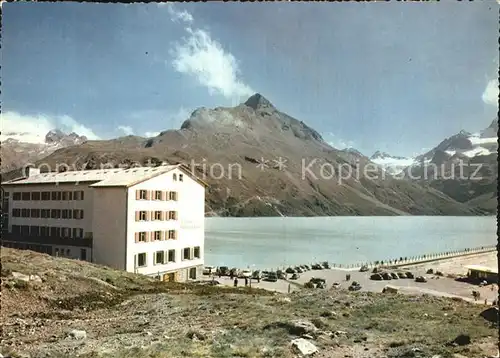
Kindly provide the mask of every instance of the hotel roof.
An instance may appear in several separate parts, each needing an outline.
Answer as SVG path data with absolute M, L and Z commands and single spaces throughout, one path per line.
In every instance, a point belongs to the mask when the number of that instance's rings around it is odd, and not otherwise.
M 127 169 L 122 168 L 90 170 L 40 173 L 8 181 L 2 183 L 2 185 L 46 184 L 51 184 L 95 182 L 92 186 L 129 186 L 142 181 L 167 172 L 181 165 L 163 165 L 156 167 L 135 167 Z

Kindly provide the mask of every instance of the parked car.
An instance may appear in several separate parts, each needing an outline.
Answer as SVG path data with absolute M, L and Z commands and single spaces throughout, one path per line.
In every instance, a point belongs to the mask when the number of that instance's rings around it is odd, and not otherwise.
M 406 277 L 409 279 L 413 279 L 414 277 L 413 273 L 411 272 L 406 272 Z
M 375 273 L 371 275 L 370 278 L 372 280 L 383 280 L 383 276 L 382 275 L 378 273 Z
M 361 289 L 361 285 L 358 282 L 354 281 L 353 281 L 351 285 L 348 288 L 349 291 L 357 291 Z
M 324 262 L 320 265 L 325 269 L 330 269 L 330 267 L 329 263 L 325 261 L 326 262 Z
M 309 282 L 313 284 L 316 288 L 326 288 L 326 280 L 321 278 L 313 278 L 315 277 L 311 278 Z
M 397 276 L 401 279 L 405 279 L 407 278 L 406 273 L 402 272 L 397 272 Z
M 302 273 L 305 271 L 299 266 L 294 268 L 296 273 Z
M 392 275 L 391 277 L 390 273 L 386 272 L 385 272 L 381 273 L 381 274 L 384 280 L 392 280 Z
M 250 278 L 252 275 L 252 271 L 248 269 L 247 269 L 240 271 L 238 277 L 241 278 Z
M 341 285 L 339 282 L 335 282 L 334 284 L 333 282 L 332 288 L 337 289 L 338 289 L 342 286 Z
M 305 270 L 309 271 L 311 269 L 309 265 L 304 265 Z
M 361 272 L 365 272 L 369 271 L 369 270 L 368 266 L 364 265 L 360 268 L 359 272 L 360 271 Z
M 296 271 L 294 268 L 290 267 L 288 267 L 285 271 L 286 273 L 291 274 L 295 273 Z
M 240 273 L 239 269 L 235 268 L 231 268 L 230 271 L 229 275 L 233 275 L 234 277 L 238 277 L 239 275 L 239 271 Z
M 393 280 L 394 279 L 399 279 L 398 275 L 396 275 L 398 274 L 393 272 L 391 273 L 390 274 Z
M 277 270 L 276 273 L 276 274 L 279 280 L 280 279 L 286 279 L 286 274 L 285 272 L 281 270 Z
M 324 268 L 319 264 L 313 264 L 312 266 L 312 270 L 321 270 Z
M 230 272 L 229 267 L 225 266 L 219 266 L 217 270 L 217 274 L 220 274 L 222 276 L 229 276 Z
M 277 282 L 278 280 L 278 274 L 277 276 L 276 272 L 270 272 L 266 278 L 264 279 L 267 281 L 273 282 Z
M 291 280 L 295 280 L 299 278 L 301 276 L 297 273 L 294 273 L 290 278 Z
M 254 279 L 258 280 L 263 278 L 263 275 L 261 271 L 257 270 L 255 271 L 253 271 L 252 275 L 252 279 Z
M 216 267 L 214 266 L 208 266 L 208 265 L 204 267 L 203 271 L 203 275 L 209 275 L 216 272 Z
M 427 279 L 423 276 L 419 276 L 415 278 L 415 282 L 418 282 L 423 283 L 427 282 Z

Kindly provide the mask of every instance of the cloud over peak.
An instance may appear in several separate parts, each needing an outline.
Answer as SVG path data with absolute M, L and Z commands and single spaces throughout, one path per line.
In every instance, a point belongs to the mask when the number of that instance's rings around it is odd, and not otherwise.
M 0 140 L 4 140 L 10 138 L 29 143 L 45 143 L 45 134 L 54 129 L 59 129 L 64 132 L 69 133 L 74 132 L 80 136 L 84 136 L 91 140 L 101 139 L 91 129 L 80 123 L 71 117 L 66 115 L 58 116 L 54 116 L 43 114 L 31 115 L 27 115 L 16 112 L 9 111 L 1 114 L 2 126 L 2 131 Z
M 256 92 L 242 81 L 238 62 L 232 54 L 224 50 L 223 46 L 219 42 L 212 38 L 209 32 L 198 28 L 188 27 L 185 29 L 187 36 L 180 42 L 176 43 L 171 51 L 173 68 L 178 72 L 189 76 L 193 78 L 201 85 L 207 88 L 210 94 L 218 94 L 232 100 L 234 104 L 241 102 L 241 100 Z M 169 11 L 172 20 L 182 19 L 186 22 L 194 22 L 193 16 L 185 11 L 180 11 L 169 5 Z
M 493 105 L 497 105 L 498 104 L 499 92 L 499 81 L 498 79 L 494 79 L 489 81 L 482 95 L 482 99 L 485 103 Z

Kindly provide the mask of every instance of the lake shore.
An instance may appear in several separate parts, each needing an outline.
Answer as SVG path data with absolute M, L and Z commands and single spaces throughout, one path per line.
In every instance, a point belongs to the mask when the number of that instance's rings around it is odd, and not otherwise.
M 340 288 L 347 289 L 352 281 L 356 281 L 362 286 L 361 291 L 380 292 L 388 285 L 398 288 L 399 292 L 405 294 L 425 294 L 446 297 L 457 297 L 473 303 L 472 290 L 480 291 L 481 299 L 478 303 L 484 304 L 485 298 L 490 305 L 497 297 L 499 288 L 495 285 L 490 285 L 482 287 L 463 282 L 456 281 L 447 275 L 454 276 L 467 274 L 465 266 L 474 264 L 492 267 L 497 267 L 497 251 L 486 252 L 445 258 L 429 262 L 406 265 L 403 270 L 411 271 L 415 276 L 423 276 L 427 278 L 427 283 L 418 283 L 411 279 L 402 279 L 386 281 L 376 281 L 369 279 L 373 271 L 361 272 L 357 269 L 348 269 L 335 268 L 320 270 L 312 270 L 302 273 L 297 280 L 279 280 L 275 282 L 268 282 L 261 280 L 259 284 L 254 280 L 250 286 L 283 293 L 296 291 L 302 289 L 303 285 L 313 277 L 325 279 L 328 289 L 335 283 L 340 283 Z M 234 282 L 228 277 L 214 278 L 223 285 L 232 286 Z M 430 275 L 426 273 L 431 267 L 434 271 L 441 271 L 445 276 Z M 239 279 L 238 286 L 244 286 L 244 279 Z M 346 281 L 346 273 L 351 275 L 350 281 Z M 392 270 L 400 272 L 404 268 Z

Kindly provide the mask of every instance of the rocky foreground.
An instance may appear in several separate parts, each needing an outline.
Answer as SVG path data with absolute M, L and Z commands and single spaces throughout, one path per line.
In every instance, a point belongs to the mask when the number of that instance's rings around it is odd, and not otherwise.
M 497 325 L 481 317 L 484 307 L 457 299 L 337 290 L 303 290 L 286 295 L 255 289 L 239 289 L 157 282 L 144 276 L 117 271 L 87 263 L 25 251 L 2 248 L 2 307 L 1 311 L 2 323 L 1 352 L 4 356 L 23 357 L 285 357 L 309 356 L 329 358 L 342 357 L 486 357 L 497 354 Z

